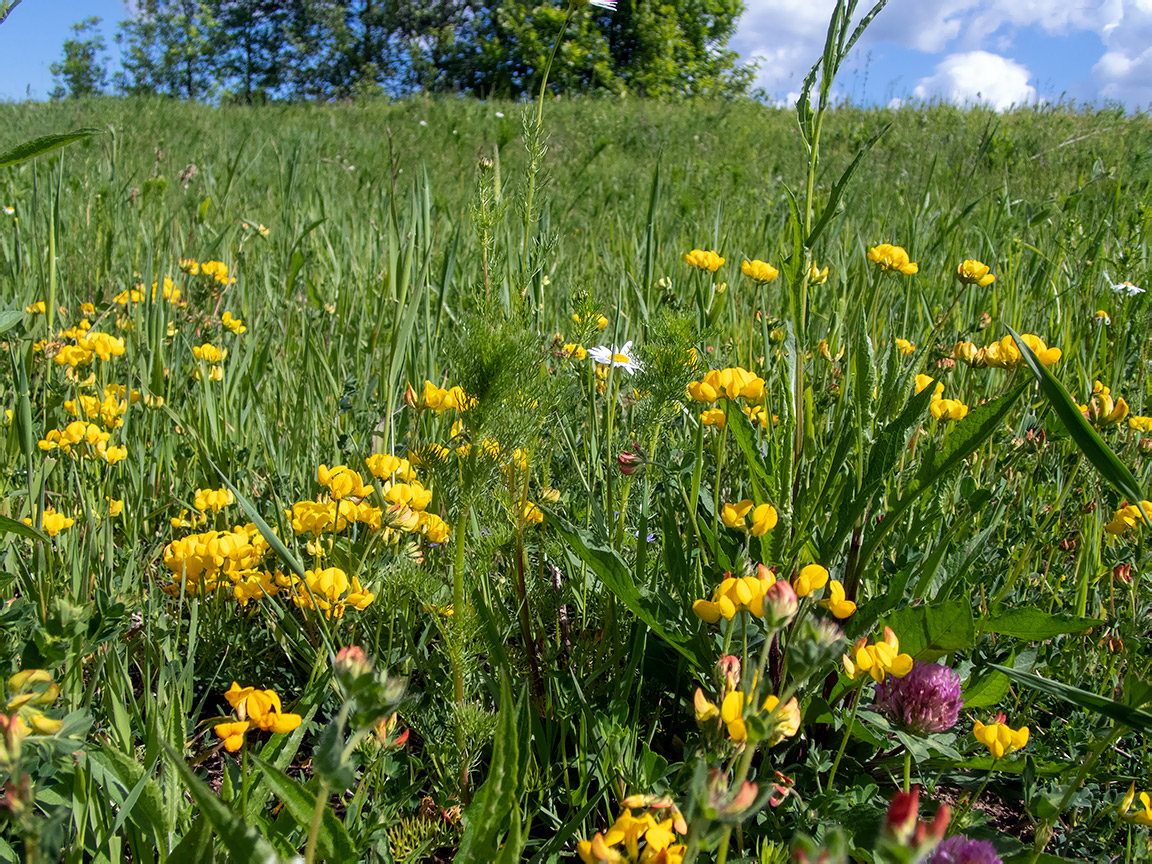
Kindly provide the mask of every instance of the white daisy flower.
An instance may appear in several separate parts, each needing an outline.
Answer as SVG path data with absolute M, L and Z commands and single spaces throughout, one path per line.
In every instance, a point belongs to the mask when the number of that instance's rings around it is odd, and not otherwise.
M 642 370 L 643 366 L 636 358 L 632 352 L 632 341 L 630 340 L 621 347 L 611 346 L 601 346 L 589 349 L 587 354 L 596 362 L 602 365 L 609 365 L 613 367 L 620 367 L 630 374 Z
M 1118 294 L 1131 297 L 1140 294 L 1145 293 L 1145 289 L 1127 281 L 1116 283 L 1112 283 L 1109 275 L 1105 272 L 1105 278 L 1110 284 L 1111 290 Z

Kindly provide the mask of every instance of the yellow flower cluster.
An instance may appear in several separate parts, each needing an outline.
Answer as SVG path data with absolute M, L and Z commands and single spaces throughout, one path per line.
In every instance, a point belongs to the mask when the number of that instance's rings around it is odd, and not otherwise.
M 102 399 L 95 396 L 80 394 L 74 399 L 64 401 L 63 407 L 67 413 L 77 418 L 100 419 L 108 428 L 117 428 L 121 426 L 129 405 L 140 401 L 142 395 L 136 390 L 127 391 L 123 385 L 107 385 L 104 389 Z
M 297 714 L 283 712 L 280 698 L 273 690 L 260 690 L 250 687 L 241 688 L 235 680 L 224 696 L 236 713 L 236 720 L 214 725 L 214 732 L 223 742 L 226 750 L 233 753 L 242 746 L 245 734 L 251 727 L 281 735 L 298 728 L 303 718 Z
M 1010 334 L 999 341 L 979 349 L 970 341 L 960 341 L 953 348 L 953 358 L 974 368 L 987 367 L 1014 369 L 1021 365 L 1023 357 Z M 1061 349 L 1056 347 L 1049 348 L 1043 340 L 1032 334 L 1022 334 L 1022 338 L 1044 366 L 1050 366 L 1057 362 L 1062 355 Z
M 210 510 L 215 514 L 225 507 L 235 503 L 233 493 L 227 489 L 214 490 L 206 489 L 198 489 L 195 494 L 193 503 L 195 508 L 203 514 Z
M 212 531 L 189 535 L 171 542 L 164 550 L 164 562 L 174 578 L 172 584 L 164 586 L 163 590 L 173 596 L 178 596 L 182 589 L 189 595 L 210 594 L 222 587 L 230 587 L 234 597 L 244 605 L 253 597 L 258 597 L 265 593 L 274 594 L 279 587 L 287 587 L 290 583 L 281 573 L 271 574 L 256 569 L 268 548 L 267 542 L 253 524 L 234 527 L 233 531 Z
M 61 346 L 53 359 L 57 365 L 74 367 L 91 364 L 94 356 L 107 363 L 113 356 L 122 356 L 125 352 L 125 345 L 123 339 L 101 332 L 95 332 L 85 328 L 81 329 L 81 325 L 87 324 L 86 320 L 70 331 L 65 331 L 60 335 L 75 339 L 75 344 Z
M 846 619 L 855 613 L 858 605 L 853 601 L 846 599 L 846 593 L 842 583 L 836 580 L 831 580 L 828 586 L 828 595 L 820 601 L 820 605 L 827 609 L 838 619 Z
M 726 527 L 750 533 L 756 537 L 761 537 L 777 525 L 778 517 L 777 511 L 768 503 L 753 507 L 753 500 L 745 499 L 733 504 L 724 504 L 721 511 L 721 518 Z
M 1129 417 L 1129 426 L 1132 430 L 1146 432 L 1152 432 L 1152 417 L 1144 416 L 1136 416 L 1134 415 Z
M 715 403 L 721 397 L 733 399 L 739 397 L 756 400 L 763 399 L 765 383 L 764 379 L 740 367 L 734 367 L 721 370 L 710 370 L 701 381 L 693 381 L 688 384 L 688 391 L 693 400 L 707 404 Z
M 190 275 L 201 275 L 210 276 L 218 283 L 226 285 L 236 282 L 235 277 L 229 277 L 229 268 L 225 263 L 218 261 L 197 262 L 193 259 L 180 259 L 180 269 Z
M 46 314 L 46 303 L 44 300 L 40 300 L 28 305 L 25 310 L 26 314 Z
M 26 669 L 14 674 L 8 681 L 9 699 L 6 710 L 16 716 L 18 738 L 27 735 L 29 725 L 32 731 L 40 735 L 51 735 L 59 732 L 63 725 L 61 720 L 48 718 L 44 714 L 41 706 L 47 706 L 56 701 L 60 694 L 60 688 L 52 679 L 50 673 L 42 669 Z
M 969 410 L 968 406 L 958 400 L 942 398 L 940 394 L 943 387 L 938 385 L 938 389 L 933 395 L 930 406 L 930 412 L 937 421 L 958 421 L 964 418 Z
M 801 715 L 797 699 L 793 697 L 782 705 L 776 695 L 769 695 L 762 704 L 759 712 L 753 711 L 753 715 L 761 712 L 768 713 L 771 724 L 767 735 L 764 739 L 769 747 L 774 746 L 788 737 L 793 737 L 800 729 Z M 729 738 L 736 743 L 744 743 L 749 739 L 747 721 L 750 717 L 746 710 L 747 696 L 742 690 L 733 690 L 725 695 L 718 712 L 719 717 L 725 725 Z M 715 706 L 700 698 L 694 703 L 698 722 L 704 722 L 717 716 Z M 698 697 L 702 697 L 701 691 L 697 690 Z
M 470 410 L 475 404 L 475 399 L 466 395 L 461 387 L 439 388 L 426 380 L 423 391 L 417 400 L 413 386 L 408 385 L 406 393 L 406 399 L 411 406 L 421 410 L 429 409 L 439 413 L 449 409 L 464 412 Z
M 337 465 L 330 469 L 322 463 L 318 469 L 318 481 L 320 485 L 329 489 L 333 499 L 338 500 L 346 498 L 366 498 L 372 493 L 373 487 L 364 483 L 361 474 L 345 465 Z
M 1089 400 L 1088 404 L 1078 406 L 1087 419 L 1099 427 L 1109 427 L 1120 423 L 1129 415 L 1129 407 L 1122 397 L 1113 400 L 1110 394 L 1110 388 L 1103 386 L 1101 382 L 1097 380 L 1094 384 L 1093 395 Z
M 918 273 L 918 265 L 910 261 L 908 253 L 901 247 L 885 243 L 869 249 L 867 256 L 870 260 L 879 265 L 883 272 L 896 272 L 906 275 L 912 275 Z
M 63 530 L 70 527 L 74 524 L 74 519 L 57 512 L 50 506 L 44 508 L 42 516 L 42 531 L 50 537 L 54 537 Z M 25 517 L 23 522 L 30 526 L 34 525 L 32 517 Z
M 776 581 L 774 574 L 762 564 L 758 566 L 756 576 L 733 577 L 729 571 L 714 592 L 710 600 L 699 599 L 695 601 L 692 608 L 695 615 L 706 623 L 715 624 L 722 618 L 730 620 L 739 612 L 748 612 L 757 617 L 764 617 L 764 594 Z
M 908 340 L 901 338 L 895 338 L 895 343 L 896 349 L 902 354 L 906 356 L 912 355 L 916 350 L 916 346 Z
M 968 285 L 976 285 L 980 287 L 987 287 L 995 281 L 995 277 L 990 271 L 989 266 L 977 260 L 969 259 L 961 262 L 957 267 L 956 276 L 961 283 Z
M 224 327 L 233 333 L 237 335 L 244 333 L 247 329 L 241 319 L 233 317 L 229 311 L 224 311 L 221 322 Z
M 162 286 L 155 281 L 152 286 L 151 299 L 156 301 L 158 290 L 164 299 L 175 305 L 186 305 L 181 298 L 181 291 L 169 276 L 164 276 Z M 138 284 L 133 288 L 124 290 L 113 297 L 113 302 L 122 306 L 141 302 L 146 298 L 143 290 L 144 284 Z
M 766 284 L 777 279 L 779 275 L 779 271 L 771 265 L 761 260 L 745 260 L 742 265 L 742 271 L 744 275 L 758 284 Z
M 561 349 L 561 354 L 567 358 L 582 361 L 587 358 L 587 351 L 582 345 L 575 343 L 564 343 Z
M 670 809 L 668 816 L 660 820 L 647 810 L 638 817 L 633 815 L 631 808 L 626 807 L 607 832 L 598 832 L 589 840 L 578 840 L 577 852 L 583 864 L 671 864 L 682 864 L 686 845 L 675 843 L 677 833 L 687 833 L 687 825 L 681 814 L 666 799 L 649 805 L 661 809 Z
M 725 259 L 712 251 L 707 251 L 699 249 L 695 249 L 685 254 L 684 259 L 687 264 L 695 268 L 711 272 L 715 272 L 725 263 Z
M 995 722 L 987 725 L 978 720 L 974 724 L 974 735 L 977 741 L 985 745 L 989 750 L 994 759 L 998 760 L 1008 753 L 1023 748 L 1029 740 L 1029 727 L 1023 726 L 1017 730 L 1013 730 L 1005 722 Z
M 294 532 L 298 534 L 309 533 L 317 537 L 325 533 L 342 533 L 350 524 L 363 523 L 372 528 L 380 528 L 382 523 L 382 511 L 365 500 L 357 503 L 347 500 L 338 501 L 308 501 L 296 502 L 286 514 L 290 521 Z
M 850 617 L 857 609 L 856 603 L 847 599 L 844 587 L 838 580 L 830 580 L 829 571 L 821 565 L 809 564 L 802 568 L 792 583 L 793 589 L 798 598 L 803 598 L 827 586 L 828 590 L 827 595 L 820 601 L 820 605 L 827 609 L 838 619 Z
M 899 653 L 899 640 L 891 627 L 885 626 L 883 639 L 871 645 L 867 644 L 867 637 L 863 637 L 854 644 L 850 653 L 845 653 L 842 658 L 846 673 L 852 681 L 862 674 L 868 674 L 877 682 L 883 681 L 887 673 L 901 679 L 911 671 L 914 662 L 910 655 Z
M 103 430 L 95 424 L 78 420 L 69 424 L 63 429 L 49 430 L 43 439 L 38 442 L 38 447 L 45 451 L 59 450 L 69 455 L 75 447 L 79 456 L 96 456 L 102 459 L 109 465 L 113 465 L 127 457 L 127 448 L 120 446 L 109 446 L 111 433 Z
M 1126 503 L 1117 509 L 1111 521 L 1104 527 L 1107 533 L 1114 536 L 1121 536 L 1143 524 L 1145 515 L 1152 521 L 1152 502 L 1144 500 L 1138 505 Z
M 332 567 L 319 570 L 309 570 L 305 572 L 305 583 L 293 577 L 295 592 L 291 597 L 297 608 L 308 609 L 318 608 L 327 619 L 342 618 L 346 608 L 351 607 L 361 611 L 366 608 L 373 602 L 375 595 L 363 588 L 357 577 L 349 578 L 341 568 Z
M 209 343 L 205 343 L 199 346 L 194 346 L 192 350 L 195 358 L 209 364 L 219 364 L 226 358 L 228 352 L 226 348 L 222 349 Z

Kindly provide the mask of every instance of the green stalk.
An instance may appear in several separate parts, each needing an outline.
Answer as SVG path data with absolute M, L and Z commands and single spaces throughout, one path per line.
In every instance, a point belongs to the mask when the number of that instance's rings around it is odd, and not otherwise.
M 305 864 L 313 864 L 315 858 L 319 833 L 324 809 L 327 803 L 329 788 L 328 782 L 320 777 L 315 807 L 309 833 L 304 859 Z
M 860 701 L 862 691 L 858 688 L 854 694 L 849 716 L 844 727 L 841 742 L 826 782 L 825 791 L 831 791 L 839 765 L 842 759 L 854 725 Z

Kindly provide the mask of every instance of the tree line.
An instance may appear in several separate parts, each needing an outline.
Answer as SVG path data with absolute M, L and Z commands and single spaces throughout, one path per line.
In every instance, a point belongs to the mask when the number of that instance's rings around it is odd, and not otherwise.
M 537 91 L 540 74 L 568 13 L 568 1 L 581 7 L 587 0 L 424 0 L 136 0 L 132 17 L 120 23 L 115 37 L 121 68 L 112 73 L 98 17 L 75 23 L 58 62 L 49 67 L 56 81 L 53 98 L 88 96 L 111 91 L 131 95 L 161 95 L 185 99 L 257 103 L 272 100 L 330 100 L 427 92 L 471 94 L 483 98 L 517 98 Z M 743 0 L 620 0 L 615 12 L 592 7 L 572 17 L 549 77 L 549 90 L 559 93 L 630 93 L 650 97 L 735 95 L 748 90 L 752 73 L 727 46 L 744 6 Z

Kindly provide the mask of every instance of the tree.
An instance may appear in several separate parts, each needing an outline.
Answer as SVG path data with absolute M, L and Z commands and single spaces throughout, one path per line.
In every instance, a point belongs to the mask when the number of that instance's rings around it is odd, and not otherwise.
M 214 0 L 213 17 L 222 35 L 222 43 L 217 53 L 221 81 L 238 100 L 248 103 L 262 101 L 284 89 L 290 48 L 286 38 L 286 28 L 292 12 L 292 4 L 274 0 Z
M 135 17 L 121 23 L 117 41 L 122 47 L 122 64 L 125 70 L 118 78 L 119 89 L 131 94 L 161 94 L 195 100 L 211 97 L 219 84 L 220 28 L 208 4 L 197 0 L 138 0 Z
M 107 47 L 99 30 L 101 17 L 93 16 L 71 25 L 74 36 L 64 42 L 62 60 L 50 65 L 49 69 L 56 84 L 50 94 L 53 99 L 88 97 L 101 94 L 107 83 L 107 59 L 103 54 Z

